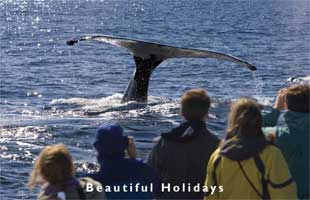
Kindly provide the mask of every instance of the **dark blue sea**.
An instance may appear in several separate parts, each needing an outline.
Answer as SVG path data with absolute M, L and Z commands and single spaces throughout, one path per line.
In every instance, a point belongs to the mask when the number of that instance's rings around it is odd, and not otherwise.
M 183 120 L 179 113 L 179 99 L 184 91 L 193 88 L 204 88 L 208 90 L 213 102 L 208 122 L 208 128 L 221 137 L 225 131 L 230 103 L 242 95 L 254 98 L 264 105 L 272 105 L 278 90 L 295 82 L 310 80 L 310 35 L 310 14 L 309 1 L 303 0 L 155 0 L 0 0 L 0 7 L 0 145 L 0 199 L 33 199 L 37 190 L 30 192 L 26 185 L 35 159 L 43 147 L 50 144 L 63 143 L 67 145 L 73 155 L 78 172 L 85 172 L 93 170 L 96 160 L 92 144 L 97 126 L 103 123 L 118 122 L 124 127 L 126 134 L 135 136 L 139 156 L 145 159 L 152 146 L 152 139 L 167 130 L 178 125 Z M 131 102 L 124 104 L 120 103 L 123 93 L 134 70 L 134 62 L 131 55 L 125 50 L 111 45 L 97 42 L 84 42 L 72 47 L 66 46 L 66 40 L 84 34 L 105 34 L 185 47 L 205 49 L 227 53 L 245 59 L 259 69 L 254 73 L 233 63 L 211 59 L 172 59 L 166 61 L 156 69 L 151 79 L 148 104 L 141 104 Z

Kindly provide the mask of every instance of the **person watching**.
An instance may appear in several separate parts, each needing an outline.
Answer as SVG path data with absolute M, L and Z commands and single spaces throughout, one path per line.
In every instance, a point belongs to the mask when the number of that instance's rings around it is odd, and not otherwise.
M 219 139 L 209 131 L 205 122 L 207 118 L 211 102 L 211 100 L 206 91 L 202 89 L 193 89 L 186 92 L 181 99 L 181 111 L 183 116 L 186 121 L 170 131 L 166 133 L 162 133 L 160 138 L 149 155 L 148 164 L 153 167 L 160 177 L 162 183 L 181 187 L 183 183 L 193 186 L 199 185 L 203 186 L 206 174 L 205 168 L 206 169 L 209 158 L 218 145 Z M 165 191 L 161 193 L 160 198 L 167 199 L 203 199 L 203 191 L 198 192 L 185 190 L 181 192 Z
M 299 199 L 310 199 L 309 190 L 309 139 L 310 131 L 309 127 L 310 121 L 310 115 L 309 111 L 310 105 L 310 98 L 309 100 L 310 89 L 309 85 L 301 84 L 303 85 L 293 85 L 287 88 L 283 88 L 278 92 L 275 104 L 271 110 L 265 109 L 263 113 L 263 119 L 264 133 L 270 138 L 274 138 L 276 144 L 282 151 L 293 177 L 297 184 L 298 194 Z
M 86 177 L 82 178 L 79 180 L 75 178 L 75 171 L 72 158 L 66 146 L 62 144 L 58 144 L 45 147 L 40 154 L 36 160 L 33 171 L 32 171 L 28 185 L 31 190 L 36 185 L 41 185 L 41 191 L 38 195 L 37 200 L 51 200 L 58 199 L 56 200 L 77 199 L 105 199 L 104 192 L 99 192 L 95 191 L 91 192 L 87 192 L 86 185 L 90 184 L 95 187 L 101 187 L 100 183 L 90 178 Z
M 204 199 L 293 199 L 297 199 L 296 189 L 296 185 L 290 173 L 286 162 L 280 150 L 275 146 L 268 143 L 262 130 L 262 119 L 260 107 L 255 101 L 243 98 L 233 104 L 231 110 L 229 117 L 229 123 L 226 135 L 219 147 L 212 155 L 209 161 L 207 171 L 207 176 L 205 184 L 208 188 L 217 187 L 214 193 L 206 192 Z
M 97 159 L 100 165 L 100 171 L 92 174 L 87 175 L 102 183 L 103 186 L 111 189 L 112 190 L 106 193 L 107 199 L 152 199 L 155 197 L 158 179 L 153 169 L 142 161 L 137 159 L 136 158 L 136 149 L 133 137 L 125 136 L 123 134 L 123 128 L 116 124 L 104 124 L 98 127 L 95 142 L 93 144 L 97 152 Z M 128 154 L 129 158 L 125 158 L 125 151 Z M 134 186 L 133 191 L 130 191 L 130 187 Z M 153 187 L 151 190 L 151 183 Z M 144 190 L 141 188 L 144 187 Z

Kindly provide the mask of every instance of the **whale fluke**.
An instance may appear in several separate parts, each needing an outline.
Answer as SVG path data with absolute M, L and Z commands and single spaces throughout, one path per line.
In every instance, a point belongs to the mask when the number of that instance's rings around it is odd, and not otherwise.
M 233 62 L 254 71 L 256 70 L 256 67 L 245 61 L 233 56 L 223 53 L 206 50 L 195 49 L 178 47 L 149 42 L 117 37 L 105 35 L 85 35 L 67 41 L 67 45 L 72 46 L 80 41 L 91 40 L 108 43 L 121 47 L 125 48 L 133 55 L 136 66 L 134 74 L 129 83 L 126 91 L 123 98 L 123 102 L 132 100 L 142 102 L 147 101 L 147 96 L 149 80 L 154 69 L 161 63 L 165 60 L 172 58 L 213 58 Z

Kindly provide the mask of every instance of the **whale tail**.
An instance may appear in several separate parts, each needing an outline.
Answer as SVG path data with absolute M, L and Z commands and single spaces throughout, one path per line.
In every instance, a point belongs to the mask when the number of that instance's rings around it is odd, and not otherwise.
M 122 102 L 134 100 L 133 101 L 143 102 L 147 101 L 147 97 L 149 81 L 152 73 L 157 66 L 161 64 L 164 60 L 172 58 L 213 58 L 233 62 L 249 69 L 252 71 L 256 71 L 256 67 L 245 61 L 233 56 L 226 54 L 207 50 L 203 50 L 177 47 L 148 42 L 116 37 L 105 35 L 87 35 L 76 38 L 67 41 L 67 45 L 71 46 L 79 42 L 79 41 L 92 40 L 108 43 L 121 47 L 126 48 L 133 56 L 136 66 L 133 76 L 130 81 L 124 94 Z
M 148 88 L 149 82 L 151 75 L 154 70 L 163 60 L 157 59 L 154 55 L 150 58 L 146 59 L 144 59 L 140 57 L 134 56 L 135 64 L 136 64 L 136 68 L 132 77 L 123 96 L 122 101 L 122 102 L 135 101 L 139 102 L 143 102 L 147 101 L 148 93 Z

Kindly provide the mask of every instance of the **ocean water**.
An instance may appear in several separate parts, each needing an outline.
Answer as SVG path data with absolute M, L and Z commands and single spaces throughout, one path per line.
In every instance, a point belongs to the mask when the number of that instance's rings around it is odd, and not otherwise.
M 3 0 L 0 3 L 0 161 L 0 199 L 33 199 L 37 190 L 30 192 L 26 185 L 34 160 L 44 146 L 57 143 L 65 143 L 73 155 L 78 172 L 91 171 L 96 161 L 92 144 L 97 126 L 103 123 L 118 122 L 125 128 L 125 134 L 135 136 L 139 157 L 146 158 L 152 146 L 153 138 L 179 124 L 183 120 L 179 113 L 179 99 L 183 92 L 189 89 L 198 87 L 207 89 L 212 97 L 213 103 L 208 122 L 210 130 L 221 137 L 225 131 L 230 102 L 240 97 L 246 96 L 257 99 L 263 105 L 272 105 L 277 91 L 284 86 L 310 79 L 309 43 L 310 21 L 309 0 L 196 0 L 190 1 L 180 0 Z M 134 63 L 131 56 L 126 50 L 107 44 L 95 42 L 84 42 L 72 47 L 66 46 L 66 40 L 80 35 L 97 33 L 125 37 L 178 46 L 213 50 L 231 54 L 247 60 L 259 69 L 255 73 L 232 63 L 210 59 L 173 59 L 166 61 L 155 70 L 151 79 L 149 91 L 149 101 L 146 105 L 132 102 L 121 104 L 120 100 L 134 69 Z

